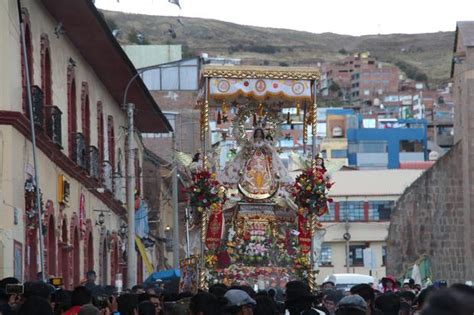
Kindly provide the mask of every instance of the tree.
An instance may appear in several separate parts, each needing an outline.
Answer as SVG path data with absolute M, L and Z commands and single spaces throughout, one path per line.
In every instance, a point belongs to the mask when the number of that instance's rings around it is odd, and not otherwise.
M 349 53 L 344 49 L 346 48 L 343 48 L 339 50 L 338 53 L 343 55 L 347 55 Z

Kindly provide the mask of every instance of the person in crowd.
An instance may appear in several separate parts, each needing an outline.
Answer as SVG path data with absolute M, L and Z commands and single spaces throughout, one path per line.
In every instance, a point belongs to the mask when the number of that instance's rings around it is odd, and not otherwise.
M 32 295 L 25 298 L 23 302 L 16 313 L 16 315 L 53 315 L 53 311 L 51 306 L 49 302 L 45 299 L 39 296 Z
M 402 291 L 404 292 L 399 292 L 400 302 L 400 303 L 404 303 L 409 305 L 411 309 L 415 301 L 416 297 L 416 295 L 411 291 Z
M 149 301 L 143 301 L 138 304 L 138 315 L 156 315 L 160 314 L 160 311 L 157 311 L 155 304 Z
M 330 281 L 326 281 L 321 284 L 321 290 L 330 289 L 336 289 L 336 286 L 334 282 Z
M 60 315 L 67 311 L 71 306 L 71 304 L 72 292 L 70 291 L 60 289 L 55 292 L 54 297 L 54 306 L 53 310 L 55 315 Z
M 280 313 L 274 300 L 267 295 L 268 296 L 261 295 L 257 295 L 256 299 L 255 300 L 257 304 L 256 303 L 255 312 L 253 313 L 260 315 L 277 315 Z
M 226 285 L 221 283 L 216 283 L 218 284 L 214 284 L 209 287 L 209 293 L 212 294 L 218 298 L 222 298 L 224 296 L 228 289 Z
M 336 311 L 336 306 L 341 299 L 343 298 L 343 294 L 340 292 L 333 289 L 327 289 L 323 291 L 322 296 L 322 305 L 321 310 L 325 312 L 326 314 L 330 315 L 334 315 Z
M 192 298 L 193 294 L 189 292 L 181 292 L 176 298 L 175 303 L 172 308 L 172 315 L 182 315 L 180 314 L 188 315 L 189 306 Z
M 118 307 L 118 312 L 122 315 L 137 315 L 138 311 L 138 297 L 136 294 L 130 293 L 120 295 L 117 299 Z
M 381 281 L 382 287 L 382 293 L 391 292 L 397 292 L 396 281 L 394 277 L 392 276 L 385 276 L 387 277 L 383 277 Z
M 432 292 L 427 299 L 426 304 L 421 311 L 421 315 L 449 315 L 453 314 L 460 315 L 470 315 L 474 314 L 474 288 L 463 284 L 456 284 L 448 288 L 442 288 L 439 290 Z
M 82 306 L 81 306 L 79 311 L 78 314 L 79 315 L 100 315 L 100 312 L 98 308 L 91 304 L 86 304 Z
M 307 284 L 301 281 L 291 281 L 286 284 L 286 297 L 285 304 L 286 310 L 288 310 L 290 315 L 301 315 L 324 314 L 324 312 L 317 309 L 314 305 L 316 298 L 315 296 L 311 294 L 311 290 Z
M 7 294 L 6 292 L 6 288 L 8 284 L 18 284 L 21 282 L 16 278 L 12 277 L 8 277 L 3 279 L 0 281 L 0 313 L 3 315 L 7 315 L 11 314 L 12 311 L 16 309 L 20 300 L 20 296 L 16 294 Z
M 400 308 L 400 298 L 394 293 L 389 291 L 389 292 L 384 293 L 376 298 L 375 301 L 375 308 L 379 310 L 385 315 L 398 315 Z
M 345 297 L 341 299 L 337 305 L 336 310 L 336 315 L 365 315 L 367 311 L 368 307 L 366 301 L 360 296 L 356 294 L 350 295 Z
M 145 288 L 141 285 L 136 285 L 132 287 L 132 293 L 139 294 L 146 293 Z
M 96 272 L 93 270 L 89 270 L 86 274 L 86 281 L 84 284 L 84 286 L 92 292 L 93 292 L 97 285 L 95 284 L 97 277 Z
M 414 306 L 415 312 L 414 310 L 414 315 L 419 315 L 424 306 L 425 303 L 428 299 L 431 294 L 437 290 L 433 287 L 431 286 L 421 290 L 421 291 L 418 295 L 415 301 Z
M 239 289 L 231 289 L 226 292 L 224 296 L 228 301 L 227 305 L 226 305 L 225 309 L 229 314 L 234 315 L 252 315 L 254 314 L 253 310 L 256 305 L 256 301 L 252 298 L 250 296 L 246 291 Z
M 278 292 L 277 291 L 275 288 L 272 288 L 268 290 L 268 295 L 275 303 L 279 313 L 284 313 L 285 307 L 284 302 L 278 300 L 277 297 Z
M 362 297 L 366 303 L 367 305 L 367 310 L 366 314 L 369 315 L 381 315 L 381 312 L 375 309 L 375 292 L 373 288 L 368 284 L 360 284 L 353 286 L 350 290 L 351 296 L 356 294 Z
M 92 296 L 91 291 L 84 286 L 77 286 L 73 291 L 71 297 L 71 307 L 63 314 L 66 315 L 76 315 L 78 314 L 81 307 L 82 306 L 86 304 L 91 304 L 92 302 Z
M 138 295 L 138 303 L 140 303 L 146 301 L 147 301 L 153 304 L 155 308 L 157 314 L 161 314 L 160 313 L 163 308 L 162 302 L 159 296 L 145 293 L 141 293 L 143 294 Z
M 189 304 L 189 315 L 216 315 L 221 314 L 222 301 L 220 303 L 218 298 L 212 294 L 203 292 L 200 292 L 192 297 L 191 298 Z M 223 300 L 223 297 L 219 298 Z

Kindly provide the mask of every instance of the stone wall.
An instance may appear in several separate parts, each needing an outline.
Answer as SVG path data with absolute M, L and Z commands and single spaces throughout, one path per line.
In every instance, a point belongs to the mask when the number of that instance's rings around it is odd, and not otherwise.
M 469 273 L 468 259 L 465 257 L 466 247 L 472 245 L 465 243 L 464 239 L 465 226 L 463 200 L 462 163 L 462 142 L 458 142 L 448 153 L 439 160 L 409 187 L 405 191 L 398 201 L 392 215 L 387 244 L 387 273 L 397 275 L 402 273 L 423 255 L 427 255 L 430 260 L 434 279 L 447 279 L 450 283 L 457 282 L 464 282 Z

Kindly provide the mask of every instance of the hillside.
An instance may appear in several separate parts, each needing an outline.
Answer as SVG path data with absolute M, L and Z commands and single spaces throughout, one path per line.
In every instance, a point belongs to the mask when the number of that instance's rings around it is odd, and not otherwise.
M 382 61 L 393 63 L 403 61 L 427 74 L 430 82 L 443 82 L 448 80 L 454 39 L 454 32 L 443 32 L 419 34 L 403 34 L 352 36 L 329 33 L 318 34 L 284 29 L 266 28 L 241 25 L 216 20 L 181 17 L 172 17 L 141 15 L 107 11 L 103 11 L 109 25 L 122 31 L 122 35 L 118 39 L 121 44 L 130 43 L 130 34 L 139 31 L 143 33 L 150 44 L 183 44 L 185 57 L 201 52 L 206 52 L 212 55 L 223 55 L 235 58 L 242 58 L 246 63 L 259 64 L 283 64 L 303 66 L 311 66 L 323 61 L 333 61 L 344 57 L 345 53 L 368 51 Z M 171 27 L 176 34 L 176 38 L 172 38 L 168 31 Z

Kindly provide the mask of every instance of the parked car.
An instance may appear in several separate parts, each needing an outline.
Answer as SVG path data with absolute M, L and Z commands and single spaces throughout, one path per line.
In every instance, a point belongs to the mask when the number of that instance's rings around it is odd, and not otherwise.
M 324 279 L 324 282 L 330 281 L 335 283 L 337 290 L 349 291 L 354 285 L 364 283 L 372 285 L 375 283 L 375 278 L 371 276 L 367 275 L 359 274 L 331 274 Z

